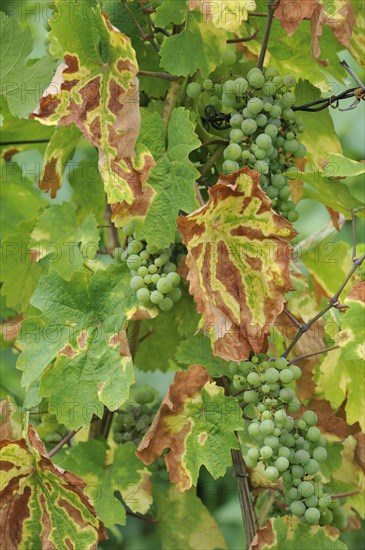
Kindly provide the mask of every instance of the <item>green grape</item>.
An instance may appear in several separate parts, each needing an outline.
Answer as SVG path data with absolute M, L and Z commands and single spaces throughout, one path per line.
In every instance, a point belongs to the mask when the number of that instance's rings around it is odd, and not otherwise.
M 274 78 L 275 77 L 279 75 L 279 72 L 277 68 L 273 67 L 270 67 L 266 69 L 265 74 L 266 79 Z
M 280 399 L 284 402 L 286 403 L 292 400 L 294 396 L 294 393 L 292 389 L 290 388 L 284 388 L 280 390 L 279 395 Z
M 144 281 L 146 285 L 150 285 L 152 282 L 152 277 L 148 272 L 148 274 L 144 276 Z
M 268 186 L 266 190 L 266 194 L 267 194 L 269 198 L 273 200 L 273 199 L 277 198 L 278 194 L 278 190 L 274 187 L 272 186 Z
M 172 290 L 172 285 L 170 281 L 166 278 L 160 278 L 160 280 L 158 281 L 156 286 L 158 291 L 159 291 L 163 294 L 166 294 Z
M 268 435 L 272 434 L 275 428 L 275 424 L 272 420 L 268 419 L 266 419 L 262 421 L 260 425 L 260 432 L 264 435 Z
M 251 86 L 256 89 L 260 89 L 264 84 L 265 82 L 265 78 L 261 71 L 257 69 L 256 68 L 255 72 L 251 71 L 248 73 L 247 78 L 248 81 Z
M 304 465 L 304 469 L 307 474 L 312 475 L 316 474 L 319 470 L 319 466 L 318 462 L 314 459 L 310 459 L 308 463 Z
M 257 136 L 256 141 L 257 146 L 262 149 L 266 150 L 272 145 L 272 141 L 270 136 L 266 134 L 261 134 Z
M 255 98 L 250 99 L 247 104 L 247 107 L 250 112 L 254 115 L 256 115 L 261 112 L 264 106 L 264 105 L 263 101 L 259 98 L 255 97 Z
M 152 283 L 156 285 L 157 283 L 160 279 L 161 278 L 159 274 L 157 273 L 156 273 L 151 276 Z
M 159 248 L 155 245 L 153 245 L 147 244 L 146 249 L 147 252 L 152 255 L 157 254 L 159 252 Z
M 305 504 L 301 501 L 293 501 L 290 505 L 290 510 L 293 515 L 297 516 L 301 516 L 305 513 L 306 509 L 306 508 Z
M 288 459 L 282 456 L 280 457 L 278 457 L 275 462 L 275 467 L 279 470 L 277 471 L 282 472 L 288 469 L 290 464 Z
M 161 311 L 166 311 L 164 312 L 171 310 L 173 306 L 173 302 L 170 298 L 166 297 L 159 303 L 159 309 L 160 307 Z
M 240 128 L 243 121 L 243 117 L 241 114 L 237 113 L 232 116 L 231 117 L 229 122 L 232 128 Z
M 136 254 L 132 254 L 128 257 L 127 262 L 127 267 L 128 265 L 129 269 L 138 270 L 138 269 L 141 265 L 141 261 L 140 257 Z
M 264 444 L 272 448 L 273 449 L 275 449 L 279 447 L 279 441 L 277 437 L 273 435 L 270 435 L 264 438 Z
M 252 390 L 248 390 L 243 393 L 243 398 L 246 403 L 253 403 L 257 402 L 258 398 L 258 394 L 256 391 Z
M 122 261 L 121 259 L 122 257 L 123 251 L 124 253 L 123 248 L 119 247 L 116 247 L 113 251 L 113 253 L 112 254 L 114 259 L 118 261 Z
M 150 299 L 152 303 L 157 304 L 161 303 L 163 301 L 164 297 L 164 296 L 159 290 L 155 290 L 151 292 Z
M 244 134 L 242 130 L 240 129 L 239 129 L 236 128 L 232 129 L 229 136 L 231 141 L 231 142 L 239 144 L 240 143 L 241 143 L 244 137 Z
M 279 373 L 277 369 L 271 367 L 265 371 L 265 380 L 270 384 L 272 384 L 278 381 L 279 379 Z
M 260 431 L 260 427 L 258 423 L 251 423 L 248 427 L 248 432 L 251 437 L 255 438 L 259 436 L 261 432 Z
M 202 86 L 204 90 L 208 90 L 208 91 L 213 89 L 213 84 L 212 80 L 208 79 L 205 79 Z
M 176 272 L 177 266 L 172 262 L 168 262 L 163 268 L 163 272 L 167 274 L 169 273 Z
M 279 477 L 280 476 L 279 472 L 277 468 L 273 466 L 268 466 L 264 471 L 264 475 L 268 480 L 272 481 L 276 481 Z
M 288 490 L 290 491 L 287 491 L 286 495 L 289 500 L 294 501 L 298 500 L 299 496 L 299 494 L 297 488 L 293 487 Z
M 244 78 L 237 78 L 235 82 L 236 91 L 236 95 L 239 96 L 243 95 L 247 90 L 248 88 L 248 83 L 246 79 Z
M 299 218 L 299 213 L 296 211 L 290 211 L 289 213 L 288 211 L 287 219 L 292 223 L 296 222 Z
M 145 304 L 149 302 L 150 298 L 150 293 L 148 289 L 146 288 L 139 288 L 136 293 L 137 299 L 143 304 Z
M 266 115 L 262 114 L 257 115 L 255 119 L 256 123 L 257 123 L 258 127 L 265 127 L 267 123 L 267 119 Z
M 310 496 L 312 497 L 308 497 L 305 499 L 305 503 L 308 508 L 311 507 L 317 507 L 318 505 L 319 499 L 314 495 Z
M 294 166 L 290 166 L 286 171 L 286 176 L 289 180 L 293 181 L 297 179 L 298 179 L 298 169 Z
M 135 230 L 136 223 L 133 221 L 127 224 L 122 228 L 122 232 L 126 235 L 128 236 L 132 236 Z
M 269 172 L 269 168 L 268 164 L 264 161 L 258 160 L 254 165 L 254 170 L 255 170 L 261 174 L 266 174 Z
M 319 438 L 321 434 L 320 429 L 314 426 L 311 426 L 308 430 L 307 434 L 307 438 L 308 440 L 313 442 L 318 441 Z
M 247 453 L 248 457 L 252 460 L 257 461 L 260 455 L 260 454 L 257 448 L 251 447 L 253 448 L 248 449 Z
M 284 384 L 288 384 L 292 381 L 294 377 L 292 371 L 289 369 L 285 369 L 280 372 L 280 379 Z
M 137 290 L 143 288 L 145 284 L 144 281 L 144 279 L 140 276 L 137 275 L 131 278 L 130 285 L 133 290 Z
M 139 276 L 144 277 L 149 273 L 149 271 L 147 267 L 146 266 L 142 266 L 140 267 L 139 267 L 137 272 Z
M 312 496 L 314 494 L 315 490 L 314 484 L 308 481 L 302 481 L 299 486 L 298 489 L 300 495 L 305 498 Z
M 321 508 L 325 508 L 329 506 L 331 504 L 332 500 L 331 496 L 329 495 L 324 495 L 324 496 L 319 498 L 318 503 L 319 507 Z
M 156 274 L 158 270 L 157 266 L 154 264 L 152 264 L 148 266 L 148 272 L 153 275 L 154 274 Z
M 249 119 L 244 120 L 241 126 L 241 128 L 244 134 L 247 135 L 251 135 L 255 133 L 257 129 L 257 125 L 256 121 L 251 118 L 247 118 Z
M 168 273 L 166 277 L 166 280 L 171 283 L 172 286 L 178 286 L 180 282 L 180 277 L 176 271 L 175 271 Z
M 202 90 L 201 91 L 201 86 L 196 82 L 193 82 L 189 83 L 186 89 L 187 96 L 193 99 L 197 99 L 200 95 Z
M 295 452 L 296 461 L 298 462 L 298 464 L 304 465 L 308 463 L 310 459 L 308 452 L 303 449 L 301 449 Z
M 113 437 L 114 441 L 117 443 L 122 443 L 123 439 L 123 434 L 121 433 L 115 433 Z
M 325 462 L 327 459 L 328 454 L 327 453 L 326 449 L 322 447 L 318 447 L 313 450 L 313 459 L 314 459 L 318 462 Z
M 230 174 L 239 170 L 239 164 L 235 161 L 230 160 L 226 159 L 223 163 L 222 166 L 222 170 L 224 174 Z
M 293 398 L 288 405 L 288 412 L 298 412 L 300 408 L 301 404 L 299 400 L 297 398 Z
M 270 145 L 272 144 L 272 139 L 273 141 L 276 137 L 278 133 L 278 127 L 273 124 L 268 124 L 265 129 L 265 134 L 271 138 Z
M 279 191 L 279 198 L 284 201 L 286 201 L 289 197 L 291 193 L 291 189 L 290 189 L 289 185 L 284 185 Z
M 181 299 L 182 293 L 180 289 L 180 288 L 175 287 L 167 294 L 167 298 L 168 297 L 175 303 L 179 301 Z
M 287 152 L 294 153 L 298 150 L 299 146 L 299 144 L 297 140 L 294 139 L 289 141 L 287 140 L 285 141 L 284 146 L 284 150 Z
M 223 154 L 224 158 L 229 160 L 234 161 L 238 160 L 241 156 L 241 146 L 235 143 L 231 143 L 223 152 Z
M 306 147 L 302 144 L 299 144 L 299 146 L 297 150 L 294 155 L 296 157 L 294 158 L 302 159 L 306 157 L 307 155 L 307 151 Z
M 305 472 L 304 471 L 303 467 L 298 465 L 294 465 L 291 470 L 293 478 L 301 478 L 303 477 Z
M 247 382 L 251 385 L 256 386 L 256 387 L 260 385 L 260 378 L 258 374 L 254 372 L 250 372 L 247 377 Z
M 271 447 L 267 446 L 263 446 L 260 450 L 260 454 L 263 459 L 263 460 L 267 460 L 271 458 L 273 454 L 273 450 Z
M 246 461 L 246 466 L 249 468 L 253 468 L 257 466 L 257 460 L 254 460 L 249 457 L 247 457 L 245 463 Z
M 274 118 L 278 118 L 281 116 L 282 112 L 282 107 L 279 105 L 272 105 L 272 107 L 270 111 L 271 116 Z
M 225 65 L 231 65 L 235 63 L 236 61 L 236 53 L 230 50 L 226 50 L 223 54 L 222 59 L 222 64 Z
M 320 517 L 320 512 L 317 508 L 311 507 L 307 509 L 304 514 L 305 516 L 305 518 L 309 524 L 314 524 L 318 522 Z
M 268 81 L 270 82 L 265 82 L 261 89 L 263 94 L 266 96 L 272 96 L 274 95 L 276 91 L 276 87 L 275 83 Z

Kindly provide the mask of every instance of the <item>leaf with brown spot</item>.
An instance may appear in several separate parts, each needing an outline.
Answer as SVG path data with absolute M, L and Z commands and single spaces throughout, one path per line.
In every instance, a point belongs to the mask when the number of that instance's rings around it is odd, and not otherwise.
M 188 252 L 186 263 L 189 269 L 190 292 L 196 301 L 198 311 L 203 314 L 205 324 L 211 335 L 214 353 L 227 360 L 239 361 L 248 357 L 251 351 L 259 352 L 267 349 L 267 335 L 284 305 L 284 293 L 292 289 L 289 274 L 291 251 L 290 240 L 297 234 L 290 223 L 272 210 L 270 200 L 260 187 L 258 173 L 246 168 L 227 177 L 223 176 L 209 191 L 208 204 L 188 216 L 178 218 L 178 225 Z
M 59 66 L 54 78 L 41 99 L 39 107 L 31 116 L 46 125 L 68 126 L 73 123 L 99 151 L 99 166 L 109 203 L 124 202 L 130 204 L 143 193 L 143 185 L 154 162 L 149 152 L 143 147 L 135 148 L 140 125 L 139 101 L 136 57 L 129 38 L 113 26 L 99 6 L 91 7 L 88 12 L 82 2 L 73 4 L 72 17 L 72 25 L 68 22 L 69 10 L 65 9 L 61 0 L 57 0 L 55 4 L 59 11 L 58 15 L 50 21 L 51 30 L 49 34 L 51 54 L 65 61 Z M 56 191 L 57 178 L 53 188 L 53 195 Z
M 173 382 L 163 400 L 150 428 L 143 438 L 137 450 L 137 455 L 146 465 L 156 461 L 166 447 L 171 449 L 165 456 L 165 462 L 170 475 L 171 482 L 176 483 L 177 490 L 182 491 L 189 489 L 192 485 L 196 485 L 201 465 L 205 466 L 214 478 L 222 476 L 231 462 L 230 450 L 238 448 L 238 442 L 233 431 L 243 429 L 242 416 L 238 403 L 234 398 L 226 397 L 223 389 L 212 382 L 206 369 L 199 365 L 193 365 L 186 371 L 177 372 Z
M 311 18 L 317 5 L 319 0 L 281 0 L 274 14 L 275 18 L 279 20 L 283 28 L 287 31 L 289 36 L 293 35 L 301 21 Z
M 12 550 L 22 547 L 27 548 L 73 549 L 82 550 L 86 548 L 93 550 L 97 548 L 98 542 L 107 538 L 104 527 L 83 491 L 85 484 L 80 478 L 54 465 L 48 457 L 44 446 L 33 428 L 29 426 L 24 438 L 12 441 L 4 440 L 0 442 L 0 460 L 3 466 L 2 477 L 0 518 L 1 534 L 1 547 Z
M 331 2 L 322 1 L 320 2 L 317 0 L 317 5 L 311 18 L 312 46 L 312 54 L 315 59 L 319 59 L 321 52 L 319 40 L 323 33 L 323 27 L 326 25 L 330 27 L 339 43 L 347 49 L 351 49 L 351 40 L 352 32 L 355 22 L 355 15 L 353 7 L 350 0 L 331 0 Z

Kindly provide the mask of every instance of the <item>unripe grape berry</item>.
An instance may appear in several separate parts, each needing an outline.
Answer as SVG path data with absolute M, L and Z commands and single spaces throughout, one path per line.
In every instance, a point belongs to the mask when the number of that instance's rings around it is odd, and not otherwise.
M 260 379 L 258 374 L 254 372 L 250 372 L 247 377 L 247 382 L 251 385 L 255 386 L 259 386 L 260 384 Z
M 308 430 L 307 435 L 307 439 L 310 441 L 314 442 L 318 440 L 321 434 L 320 429 L 314 426 L 311 426 Z
M 229 136 L 231 141 L 238 144 L 241 143 L 244 137 L 244 134 L 242 130 L 237 128 L 233 128 L 235 129 L 232 129 Z
M 244 120 L 241 126 L 241 128 L 244 134 L 247 135 L 251 135 L 255 133 L 257 129 L 257 124 L 255 120 L 249 118 L 245 120 Z
M 232 128 L 240 128 L 243 121 L 243 116 L 240 114 L 238 113 L 232 116 L 231 117 L 229 122 Z
M 319 470 L 319 466 L 318 462 L 314 459 L 310 459 L 308 463 L 304 465 L 304 469 L 307 474 L 312 475 L 316 474 Z
M 241 156 L 241 146 L 235 143 L 231 143 L 223 152 L 223 154 L 224 158 L 229 160 L 234 161 L 238 160 Z
M 227 159 L 223 162 L 222 166 L 222 170 L 224 174 L 230 174 L 239 170 L 239 165 L 236 161 L 232 161 L 232 160 Z
M 140 276 L 137 275 L 131 278 L 130 285 L 133 290 L 137 290 L 142 288 L 145 286 L 144 279 Z
M 248 449 L 247 455 L 253 460 L 257 461 L 260 455 L 260 454 L 257 448 L 251 447 L 253 448 Z
M 267 446 L 263 446 L 260 450 L 260 454 L 263 459 L 264 460 L 268 460 L 273 454 L 273 450 L 271 447 Z
M 302 478 L 304 475 L 304 468 L 303 470 L 302 466 L 296 465 L 294 465 L 291 470 L 291 471 L 293 478 Z
M 314 524 L 318 522 L 320 517 L 320 513 L 318 509 L 313 507 L 311 507 L 307 509 L 304 514 L 305 518 L 309 524 Z
M 277 468 L 272 466 L 268 466 L 264 471 L 264 475 L 268 480 L 272 481 L 276 481 L 279 477 L 279 472 Z
M 243 398 L 246 403 L 253 403 L 257 402 L 258 398 L 258 395 L 256 391 L 252 390 L 248 390 L 243 393 Z
M 301 501 L 295 501 L 290 504 L 290 510 L 292 514 L 297 516 L 301 516 L 305 513 L 306 509 L 306 508 L 305 504 Z
M 302 414 L 303 421 L 304 420 L 308 426 L 314 426 L 317 422 L 318 420 L 318 416 L 317 415 L 314 411 L 308 410 Z
M 327 459 L 328 454 L 327 453 L 326 449 L 322 447 L 318 447 L 313 450 L 313 459 L 314 459 L 318 462 L 325 462 Z
M 275 462 L 275 467 L 279 470 L 277 471 L 282 472 L 288 469 L 289 467 L 289 460 L 286 458 L 282 456 L 280 457 L 278 457 Z
M 302 497 L 307 498 L 305 497 L 309 497 L 313 495 L 315 491 L 315 487 L 314 487 L 313 483 L 312 483 L 308 481 L 302 481 L 299 486 L 298 489 L 298 490 Z
M 279 379 L 279 373 L 277 369 L 271 367 L 265 371 L 265 377 L 266 381 L 270 384 L 272 384 L 278 381 Z
M 272 141 L 270 136 L 266 134 L 261 134 L 257 136 L 256 140 L 256 144 L 262 149 L 266 150 L 272 145 Z
M 186 89 L 187 96 L 193 99 L 197 99 L 200 96 L 201 92 L 201 86 L 196 82 L 193 82 L 189 83 Z
M 310 459 L 308 452 L 302 449 L 300 449 L 295 452 L 296 462 L 297 460 L 298 464 L 304 465 L 308 463 Z
M 236 61 L 236 53 L 230 50 L 226 50 L 223 54 L 222 59 L 222 64 L 225 65 L 231 65 L 235 63 Z
M 168 311 L 172 309 L 173 305 L 173 303 L 171 299 L 167 297 L 165 297 L 159 304 L 159 309 L 160 307 L 161 311 Z
M 168 297 L 175 303 L 179 301 L 182 295 L 180 288 L 176 287 L 175 287 L 167 294 L 167 298 Z
M 158 281 L 156 286 L 158 291 L 159 291 L 163 294 L 166 294 L 172 290 L 172 286 L 171 282 L 166 279 L 168 278 L 160 278 L 160 280 Z
M 255 423 L 251 423 L 248 427 L 248 432 L 251 437 L 255 438 L 259 436 L 260 434 L 260 427 L 258 423 L 257 422 Z

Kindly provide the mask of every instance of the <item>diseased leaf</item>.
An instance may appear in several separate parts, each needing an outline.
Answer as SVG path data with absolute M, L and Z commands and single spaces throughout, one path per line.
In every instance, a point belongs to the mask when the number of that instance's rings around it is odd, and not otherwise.
M 61 187 L 63 174 L 67 162 L 71 157 L 78 142 L 81 134 L 76 126 L 72 125 L 67 127 L 58 127 L 52 136 L 45 152 L 41 176 L 39 183 L 39 188 L 46 192 L 50 191 L 50 195 L 53 199 L 55 197 L 59 188 Z
M 226 34 L 222 29 L 218 29 L 210 22 L 204 21 L 201 13 L 194 11 L 188 13 L 183 31 L 179 34 L 171 36 L 165 39 L 160 51 L 161 55 L 161 66 L 173 75 L 184 76 L 193 75 L 198 69 L 204 78 L 210 73 L 219 65 L 223 54 L 226 48 Z
M 199 9 L 203 14 L 205 21 L 212 21 L 217 28 L 222 28 L 231 32 L 235 32 L 239 30 L 243 22 L 247 20 L 250 11 L 254 11 L 256 7 L 255 0 L 241 0 L 238 2 L 234 0 L 189 0 L 189 6 L 190 10 Z
M 33 43 L 29 27 L 20 28 L 15 17 L 9 17 L 2 11 L 0 11 L 0 38 L 1 42 L 4 46 L 1 51 L 0 63 L 1 69 L 0 75 L 2 83 L 1 88 L 1 93 L 6 98 L 9 109 L 12 115 L 26 119 L 36 106 L 40 97 L 50 80 L 55 68 L 55 62 L 50 56 L 46 56 L 36 61 L 27 64 L 27 58 L 32 53 Z
M 3 465 L 1 495 L 1 516 L 2 546 L 8 550 L 23 548 L 56 548 L 62 550 L 83 550 L 87 548 L 95 550 L 99 541 L 107 539 L 103 525 L 97 517 L 94 509 L 83 492 L 85 484 L 80 478 L 55 466 L 48 458 L 44 446 L 33 428 L 29 426 L 25 438 L 13 441 L 5 440 L 0 441 L 1 461 Z
M 259 173 L 245 169 L 226 177 L 222 177 L 215 186 L 209 189 L 209 203 L 187 217 L 179 217 L 178 224 L 184 243 L 188 249 L 187 264 L 189 271 L 190 291 L 196 301 L 198 311 L 203 314 L 205 324 L 211 335 L 214 354 L 228 360 L 240 361 L 247 358 L 252 350 L 259 352 L 266 348 L 267 335 L 277 316 L 283 309 L 285 300 L 284 293 L 292 288 L 289 276 L 291 249 L 289 242 L 296 234 L 290 223 L 271 210 L 271 200 L 260 190 Z
M 365 66 L 365 15 L 364 6 L 363 2 L 356 1 L 352 3 L 355 13 L 355 24 L 352 30 L 351 43 L 351 47 L 350 51 L 357 62 L 360 66 Z
M 150 428 L 143 438 L 137 450 L 137 454 L 145 464 L 150 464 L 157 459 L 165 448 L 171 448 L 170 452 L 164 456 L 171 482 L 176 483 L 177 491 L 185 491 L 197 483 L 198 476 L 201 465 L 205 466 L 214 478 L 222 476 L 231 462 L 230 449 L 239 448 L 238 442 L 234 434 L 234 430 L 242 430 L 243 426 L 240 409 L 236 400 L 225 396 L 223 388 L 210 381 L 209 373 L 201 365 L 192 365 L 189 370 L 176 373 L 174 380 L 162 402 Z
M 349 307 L 343 313 L 340 318 L 340 322 L 341 330 L 339 336 L 339 344 L 342 349 L 340 360 L 350 360 L 363 362 L 365 359 L 365 345 L 364 338 L 365 316 L 365 281 L 361 281 L 356 283 L 343 302 Z
M 321 0 L 317 5 L 311 19 L 312 45 L 312 52 L 315 59 L 320 59 L 321 49 L 319 39 L 322 35 L 324 25 L 329 26 L 340 44 L 350 50 L 352 31 L 355 21 L 355 14 L 351 0 L 332 0 L 328 2 Z
M 183 494 L 178 492 L 174 486 L 170 486 L 168 491 L 164 488 L 156 488 L 153 493 L 155 502 L 157 506 L 157 531 L 163 546 L 164 550 L 175 550 L 178 548 L 184 548 L 184 550 L 225 550 L 227 546 L 216 522 L 196 494 L 194 489 L 184 492 Z
M 37 262 L 43 258 L 48 257 L 54 270 L 64 279 L 70 280 L 73 274 L 83 268 L 84 261 L 94 259 L 97 251 L 100 238 L 95 218 L 91 215 L 84 219 L 81 224 L 78 223 L 76 217 L 74 209 L 69 203 L 63 201 L 62 205 L 54 204 L 43 212 L 31 233 L 31 237 L 29 246 Z
M 313 526 L 305 525 L 296 517 L 292 516 L 275 517 L 268 521 L 264 527 L 258 530 L 250 546 L 250 550 L 294 550 L 298 548 L 302 548 L 306 550 L 346 550 L 346 545 L 339 540 L 339 532 L 336 528 L 329 526 L 321 527 L 318 525 Z
M 301 21 L 311 18 L 317 5 L 320 0 L 305 0 L 304 2 L 301 0 L 281 0 L 274 14 L 275 18 L 279 20 L 282 26 L 287 32 L 289 36 L 293 35 Z
M 71 471 L 83 479 L 91 487 L 95 487 L 95 494 L 91 495 L 89 489 L 88 494 L 94 506 L 99 518 L 103 521 L 104 525 L 110 528 L 115 524 L 126 525 L 126 515 L 124 506 L 115 496 L 115 492 L 120 493 L 126 505 L 134 512 L 145 514 L 152 503 L 151 484 L 149 478 L 151 474 L 149 472 L 135 455 L 135 447 L 133 443 L 127 443 L 117 446 L 113 455 L 113 462 L 107 466 L 107 457 L 108 445 L 102 441 L 90 440 L 86 442 L 80 442 L 74 447 L 68 450 L 58 463 L 61 467 Z
M 67 126 L 74 123 L 86 137 L 99 151 L 99 166 L 109 202 L 125 201 L 129 204 L 142 193 L 142 188 L 153 160 L 146 150 L 140 150 L 135 155 L 135 145 L 139 130 L 140 122 L 137 72 L 138 68 L 134 50 L 131 45 L 129 38 L 112 26 L 108 18 L 101 10 L 99 6 L 89 7 L 92 16 L 86 16 L 87 12 L 83 1 L 73 5 L 73 25 L 68 24 L 68 10 L 64 9 L 61 1 L 57 0 L 56 5 L 59 9 L 59 15 L 50 21 L 51 30 L 49 34 L 51 52 L 56 56 L 64 56 L 64 62 L 59 66 L 55 77 L 42 98 L 38 109 L 32 116 L 44 124 Z
M 48 398 L 51 409 L 55 411 L 58 420 L 75 429 L 88 423 L 94 413 L 101 417 L 104 403 L 110 410 L 115 410 L 128 399 L 130 386 L 134 381 L 133 365 L 126 346 L 125 335 L 122 329 L 128 320 L 136 313 L 138 305 L 135 291 L 130 289 L 128 268 L 123 264 L 119 266 L 111 266 L 104 271 L 98 271 L 90 278 L 88 274 L 81 272 L 74 274 L 70 281 L 64 281 L 54 270 L 41 279 L 33 296 L 31 303 L 43 313 L 38 316 L 29 318 L 23 323 L 19 341 L 24 345 L 24 351 L 20 354 L 17 365 L 23 372 L 23 383 L 27 388 L 43 373 L 40 385 L 40 395 Z M 55 359 L 55 364 L 45 369 Z
M 161 248 L 168 246 L 175 240 L 176 218 L 180 210 L 190 212 L 197 208 L 198 204 L 194 187 L 195 180 L 199 177 L 199 173 L 188 157 L 189 153 L 200 146 L 200 142 L 194 131 L 194 126 L 189 119 L 189 112 L 182 107 L 174 110 L 169 123 L 167 134 L 168 145 L 165 151 L 165 133 L 162 118 L 156 113 L 144 113 L 142 128 L 139 140 L 148 147 L 156 161 L 156 165 L 151 170 L 147 183 L 150 190 L 145 193 L 145 199 L 143 203 L 133 204 L 133 213 L 145 217 L 136 228 L 137 238 L 144 239 L 151 244 L 155 244 Z M 112 206 L 114 223 L 118 226 L 125 225 L 131 210 L 121 203 Z

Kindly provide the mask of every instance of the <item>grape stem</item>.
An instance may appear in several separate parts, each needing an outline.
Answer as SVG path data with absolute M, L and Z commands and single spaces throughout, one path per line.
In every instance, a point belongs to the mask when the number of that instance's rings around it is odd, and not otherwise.
M 50 458 L 54 456 L 66 443 L 68 443 L 81 428 L 77 429 L 79 430 L 72 430 L 66 434 L 66 436 L 49 452 L 47 456 Z
M 324 349 L 304 355 L 293 358 L 295 359 L 290 360 L 288 364 L 290 365 L 302 360 L 318 355 L 332 351 L 341 347 L 337 345 L 336 345 L 329 348 Z
M 154 524 L 158 523 L 158 519 L 147 516 L 143 516 L 141 515 L 128 510 L 126 510 L 126 513 L 127 515 L 135 518 L 145 522 L 149 524 Z
M 228 44 L 241 43 L 250 41 L 256 38 L 257 34 L 258 34 L 258 30 L 257 29 L 254 33 L 246 37 L 229 39 L 225 42 Z
M 340 493 L 336 494 L 331 496 L 332 499 L 338 499 L 345 498 L 359 494 L 360 494 L 360 491 L 358 490 L 353 490 L 355 491 Z
M 165 72 L 147 71 L 141 70 L 136 74 L 139 76 L 154 77 L 162 79 L 169 81 L 175 81 L 179 79 L 179 77 L 171 75 L 171 74 Z
M 280 1 L 281 0 L 268 0 L 268 11 L 266 25 L 258 62 L 258 67 L 261 71 L 264 65 L 264 61 L 268 44 L 270 34 L 274 15 L 274 13 Z

